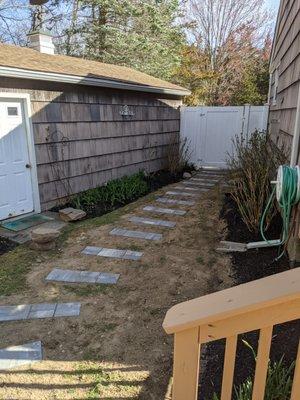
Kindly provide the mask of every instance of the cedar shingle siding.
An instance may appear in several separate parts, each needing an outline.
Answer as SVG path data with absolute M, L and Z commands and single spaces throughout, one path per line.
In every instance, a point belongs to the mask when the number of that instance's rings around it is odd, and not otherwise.
M 273 138 L 276 143 L 280 145 L 284 143 L 287 149 L 291 149 L 292 140 L 295 121 L 296 110 L 300 79 L 300 0 L 281 0 L 278 17 L 271 62 L 270 67 L 271 75 L 270 98 L 270 113 L 269 117 L 270 129 Z
M 169 144 L 179 139 L 180 116 L 179 107 L 181 103 L 180 97 L 103 88 L 94 88 L 86 86 L 7 78 L 0 78 L 0 92 L 22 92 L 29 93 L 31 97 L 32 119 L 34 135 L 39 188 L 42 210 L 48 209 L 64 201 L 68 195 L 101 185 L 110 180 L 145 169 L 149 172 L 156 171 L 166 166 L 166 156 Z M 128 105 L 129 115 L 124 115 L 124 105 Z

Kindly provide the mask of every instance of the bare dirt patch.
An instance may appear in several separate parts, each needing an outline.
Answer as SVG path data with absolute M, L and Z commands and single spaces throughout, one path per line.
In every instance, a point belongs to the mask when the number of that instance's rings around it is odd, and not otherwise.
M 172 360 L 172 338 L 166 335 L 162 329 L 162 324 L 166 310 L 176 303 L 200 296 L 230 286 L 231 282 L 229 276 L 230 260 L 222 254 L 217 254 L 214 250 L 224 227 L 219 218 L 222 196 L 217 187 L 199 198 L 195 206 L 184 208 L 189 212 L 184 216 L 173 216 L 149 214 L 142 211 L 142 207 L 154 197 L 147 196 L 107 219 L 107 225 L 97 219 L 79 225 L 70 232 L 67 240 L 62 243 L 60 251 L 50 257 L 40 256 L 39 262 L 35 262 L 27 274 L 27 289 L 1 299 L 1 304 L 17 304 L 61 301 L 59 302 L 78 301 L 82 303 L 81 317 L 37 320 L 1 324 L 0 341 L 2 347 L 20 344 L 35 340 L 42 340 L 44 348 L 44 361 L 29 368 L 24 367 L 10 372 L 0 373 L 0 398 L 7 399 L 128 399 L 164 399 L 171 374 Z M 120 280 L 116 286 L 72 285 L 45 282 L 45 278 L 53 267 L 120 273 Z M 81 251 L 86 245 L 103 247 L 132 249 L 145 252 L 141 260 L 137 262 L 82 255 Z M 115 226 L 163 233 L 163 241 L 156 242 L 110 236 L 109 231 Z M 136 225 L 127 220 L 132 214 L 176 221 L 178 225 L 173 229 Z

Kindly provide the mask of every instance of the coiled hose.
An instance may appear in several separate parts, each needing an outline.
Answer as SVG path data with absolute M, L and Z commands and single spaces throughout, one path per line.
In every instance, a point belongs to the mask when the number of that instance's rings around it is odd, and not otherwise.
M 293 206 L 297 204 L 300 198 L 298 188 L 298 168 L 284 165 L 282 168 L 282 188 L 281 193 L 279 193 L 277 197 L 278 203 L 281 213 L 283 224 L 281 238 L 276 245 L 280 246 L 286 243 L 289 237 L 290 224 L 291 214 Z M 278 186 L 274 185 L 271 194 L 261 218 L 260 225 L 260 229 L 261 235 L 265 242 L 271 244 L 269 240 L 265 237 L 265 223 L 266 217 L 273 203 L 273 200 Z M 282 252 L 278 258 L 280 258 L 283 254 Z

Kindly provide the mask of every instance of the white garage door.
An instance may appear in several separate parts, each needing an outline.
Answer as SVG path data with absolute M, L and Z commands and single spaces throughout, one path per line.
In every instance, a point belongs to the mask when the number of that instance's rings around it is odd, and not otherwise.
M 33 201 L 33 190 L 31 176 L 28 144 L 27 139 L 25 119 L 21 101 L 12 101 L 0 99 L 0 220 L 31 212 L 34 208 Z

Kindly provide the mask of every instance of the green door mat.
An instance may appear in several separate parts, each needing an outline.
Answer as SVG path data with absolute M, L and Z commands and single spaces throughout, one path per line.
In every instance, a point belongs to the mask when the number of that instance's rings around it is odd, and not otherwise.
M 11 230 L 16 232 L 21 231 L 40 224 L 53 220 L 53 218 L 39 214 L 29 216 L 25 217 L 12 221 L 5 221 L 0 224 L 3 228 Z

